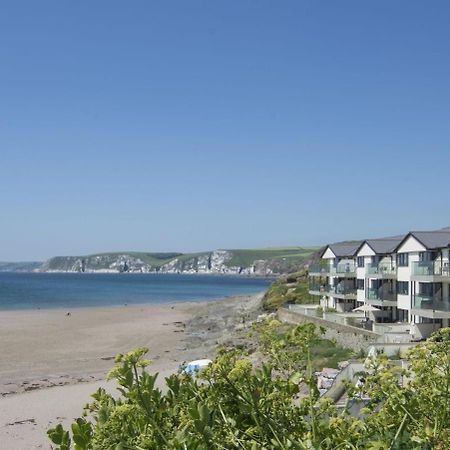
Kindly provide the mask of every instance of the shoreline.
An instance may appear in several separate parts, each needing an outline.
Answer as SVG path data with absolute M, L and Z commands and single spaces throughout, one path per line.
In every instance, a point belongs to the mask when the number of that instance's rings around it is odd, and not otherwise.
M 242 278 L 269 279 L 274 279 L 287 274 L 258 274 L 254 273 L 250 274 L 244 274 L 233 272 L 162 272 L 158 271 L 146 272 L 131 271 L 123 272 L 105 269 L 106 270 L 76 271 L 52 270 L 41 271 L 37 270 L 33 271 L 0 271 L 0 273 L 19 274 L 71 274 L 90 275 L 94 274 L 105 275 L 174 275 L 197 276 L 218 276 Z
M 213 358 L 217 347 L 242 342 L 244 330 L 240 329 L 243 318 L 255 318 L 259 314 L 263 293 L 250 295 L 226 297 L 220 300 L 172 303 L 161 305 L 136 305 L 104 307 L 83 307 L 72 311 L 71 316 L 66 316 L 61 309 L 37 310 L 0 310 L 0 337 L 3 351 L 0 355 L 0 442 L 9 450 L 24 450 L 49 448 L 46 431 L 49 427 L 61 422 L 67 427 L 75 417 L 81 416 L 83 406 L 90 401 L 90 395 L 100 387 L 116 392 L 114 382 L 105 382 L 105 375 L 114 365 L 115 354 L 129 351 L 137 347 L 150 347 L 148 356 L 152 361 L 149 372 L 159 372 L 159 388 L 164 384 L 164 377 L 174 373 L 182 362 L 208 357 Z

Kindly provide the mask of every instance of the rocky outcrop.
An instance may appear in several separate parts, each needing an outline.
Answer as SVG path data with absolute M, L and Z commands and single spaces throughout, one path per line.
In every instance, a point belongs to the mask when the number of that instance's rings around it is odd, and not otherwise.
M 146 253 L 142 252 L 106 253 L 83 256 L 61 256 L 52 258 L 44 263 L 38 270 L 45 272 L 66 272 L 156 273 L 214 274 L 226 274 L 256 276 L 271 276 L 291 272 L 302 267 L 305 261 L 313 252 L 299 247 L 297 248 L 282 249 L 242 250 L 216 250 L 207 252 L 187 254 L 175 253 Z

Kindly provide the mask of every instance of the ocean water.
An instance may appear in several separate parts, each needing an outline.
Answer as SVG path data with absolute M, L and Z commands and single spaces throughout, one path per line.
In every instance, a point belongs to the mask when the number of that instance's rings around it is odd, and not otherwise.
M 264 291 L 271 282 L 269 279 L 232 276 L 163 274 L 102 274 L 56 273 L 14 273 L 0 272 L 0 309 L 34 309 L 65 308 L 131 305 L 136 304 L 160 304 L 176 302 L 210 300 L 220 299 L 228 296 L 252 294 Z

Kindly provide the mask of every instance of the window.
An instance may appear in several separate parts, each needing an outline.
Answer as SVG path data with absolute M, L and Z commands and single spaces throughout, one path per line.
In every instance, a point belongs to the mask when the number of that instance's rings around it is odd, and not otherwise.
M 437 257 L 437 252 L 434 252 L 429 251 L 425 252 L 420 252 L 419 255 L 419 261 L 422 262 L 427 262 L 434 261 Z
M 364 279 L 359 279 L 355 280 L 357 281 L 357 289 L 360 290 L 364 290 Z
M 402 266 L 403 267 L 408 266 L 408 253 L 398 253 L 397 256 L 397 262 L 398 266 Z
M 373 266 L 377 266 L 379 263 L 381 259 L 381 257 L 377 255 L 376 256 L 372 256 L 371 259 L 371 265 Z
M 408 295 L 409 293 L 409 283 L 406 281 L 398 281 L 397 284 L 397 293 L 401 295 Z
M 364 267 L 364 257 L 357 257 L 357 266 L 361 268 Z

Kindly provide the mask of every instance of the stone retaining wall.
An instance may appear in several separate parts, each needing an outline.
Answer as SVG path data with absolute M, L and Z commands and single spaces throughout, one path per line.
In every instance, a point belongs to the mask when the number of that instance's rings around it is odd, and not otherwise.
M 280 321 L 294 324 L 313 323 L 326 329 L 324 336 L 327 339 L 334 339 L 341 346 L 345 348 L 349 348 L 357 352 L 361 350 L 366 350 L 371 345 L 375 343 L 380 339 L 380 335 L 372 332 L 347 325 L 340 324 L 328 321 L 317 317 L 306 315 L 283 308 L 280 308 L 277 313 Z

